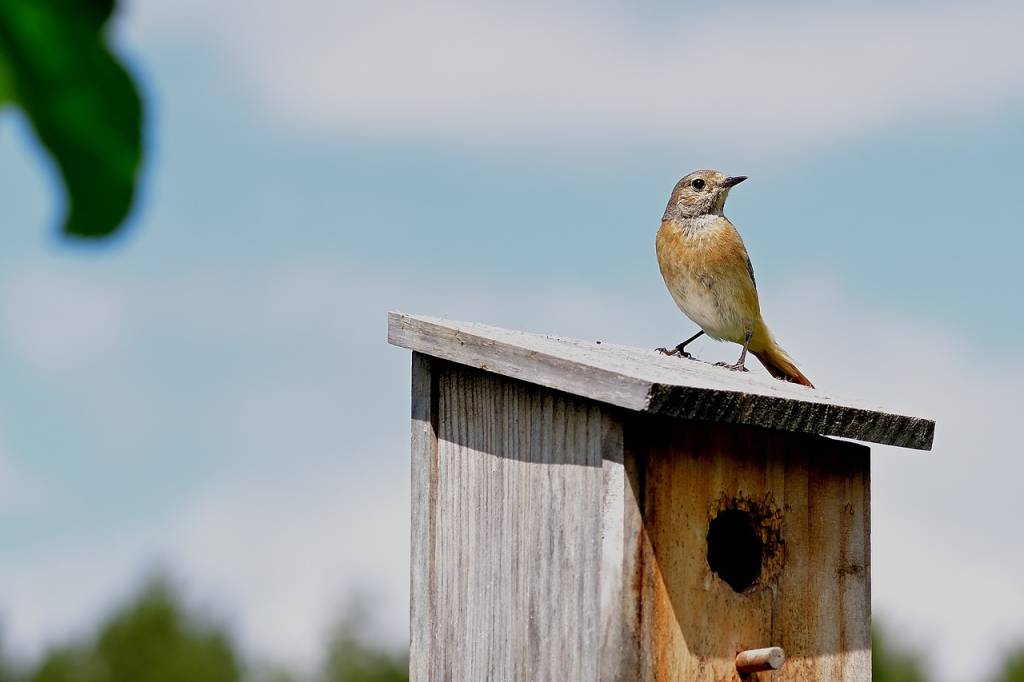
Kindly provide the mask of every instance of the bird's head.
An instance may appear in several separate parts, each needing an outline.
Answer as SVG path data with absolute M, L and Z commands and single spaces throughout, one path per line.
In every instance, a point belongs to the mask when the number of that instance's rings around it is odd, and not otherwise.
M 745 180 L 747 176 L 727 176 L 715 170 L 697 170 L 683 177 L 675 186 L 662 220 L 693 218 L 708 215 L 722 215 L 724 205 L 730 189 L 737 184 Z

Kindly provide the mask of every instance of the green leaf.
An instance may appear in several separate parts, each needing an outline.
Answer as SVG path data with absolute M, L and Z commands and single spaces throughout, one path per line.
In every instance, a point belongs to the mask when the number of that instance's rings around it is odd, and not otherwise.
M 10 102 L 12 85 L 8 67 L 6 61 L 2 47 L 0 44 L 0 110 Z
M 53 156 L 63 177 L 69 205 L 63 229 L 68 234 L 84 237 L 103 237 L 116 231 L 131 209 L 142 153 L 142 105 L 132 79 L 107 48 L 102 28 L 115 8 L 115 0 L 0 0 L 0 48 L 5 54 L 14 98 L 27 114 L 41 142 Z

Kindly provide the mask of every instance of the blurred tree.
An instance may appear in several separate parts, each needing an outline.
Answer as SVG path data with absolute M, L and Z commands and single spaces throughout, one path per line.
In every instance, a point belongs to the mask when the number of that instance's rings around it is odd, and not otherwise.
M 24 110 L 40 142 L 54 159 L 62 176 L 68 204 L 63 229 L 66 234 L 89 238 L 108 236 L 117 230 L 131 209 L 142 155 L 142 105 L 131 77 L 106 46 L 105 30 L 117 0 L 0 0 L 0 109 L 12 103 Z
M 180 598 L 165 579 L 157 578 L 147 583 L 138 596 L 100 624 L 97 635 L 79 642 L 51 649 L 33 671 L 23 674 L 0 653 L 0 682 L 237 682 L 243 678 L 243 669 L 225 629 L 201 620 L 185 611 Z M 344 613 L 330 636 L 323 666 L 312 682 L 408 682 L 408 665 L 406 652 L 379 646 L 366 636 L 366 626 L 372 619 L 365 603 L 357 600 Z M 278 667 L 257 668 L 247 677 L 254 682 L 306 682 L 309 678 Z
M 58 648 L 49 652 L 34 673 L 26 677 L 29 682 L 221 682 L 235 682 L 242 678 L 241 668 L 229 638 L 222 628 L 200 622 L 184 612 L 175 593 L 166 581 L 157 579 L 150 582 L 136 600 L 114 614 L 101 628 L 97 637 L 89 642 Z
M 157 578 L 149 582 L 136 598 L 101 624 L 97 635 L 82 642 L 51 649 L 34 671 L 22 673 L 0 649 L 0 682 L 235 682 L 243 679 L 242 669 L 226 631 L 185 612 L 177 595 L 166 580 Z M 367 603 L 358 599 L 344 611 L 329 639 L 324 664 L 314 682 L 406 682 L 408 678 L 408 658 L 405 652 L 376 645 L 365 629 L 372 620 Z M 877 623 L 873 630 L 873 681 L 878 682 L 922 682 L 927 679 L 917 654 L 894 642 Z M 1024 645 L 1009 652 L 994 682 L 1024 682 Z M 247 677 L 254 682 L 304 682 L 309 678 L 276 666 Z
M 872 628 L 872 678 L 874 682 L 923 682 L 927 679 L 923 671 L 922 666 L 916 653 L 904 648 L 892 639 L 876 622 Z
M 15 665 L 5 653 L 0 642 L 0 682 L 19 682 L 24 676 L 20 675 Z
M 351 603 L 335 626 L 328 642 L 328 648 L 321 676 L 321 682 L 407 682 L 409 678 L 408 671 L 408 655 L 404 652 L 392 651 L 373 643 L 365 634 L 367 625 L 371 620 L 369 610 L 364 601 L 357 599 Z
M 1001 671 L 994 679 L 995 682 L 1024 682 L 1024 644 L 1020 644 L 1008 653 L 1002 665 Z
M 249 682 L 305 682 L 302 677 L 283 667 L 276 665 L 268 665 L 264 664 L 254 666 L 254 671 L 249 677 Z

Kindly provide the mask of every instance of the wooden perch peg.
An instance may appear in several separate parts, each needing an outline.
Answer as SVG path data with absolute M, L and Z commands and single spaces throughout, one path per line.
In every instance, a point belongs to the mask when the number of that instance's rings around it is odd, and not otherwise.
M 782 647 L 770 647 L 766 648 L 756 649 L 739 652 L 736 658 L 736 670 L 741 673 L 749 673 L 778 670 L 782 668 L 785 660 L 785 655 Z

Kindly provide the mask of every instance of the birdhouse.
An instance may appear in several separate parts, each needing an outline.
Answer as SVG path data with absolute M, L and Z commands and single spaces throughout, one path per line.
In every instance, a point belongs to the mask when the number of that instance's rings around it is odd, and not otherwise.
M 870 503 L 869 448 L 837 437 L 930 450 L 934 421 L 884 412 L 801 386 L 640 349 L 394 313 L 389 316 L 389 342 L 412 350 L 411 676 L 413 680 L 869 680 L 871 675 L 870 602 Z

